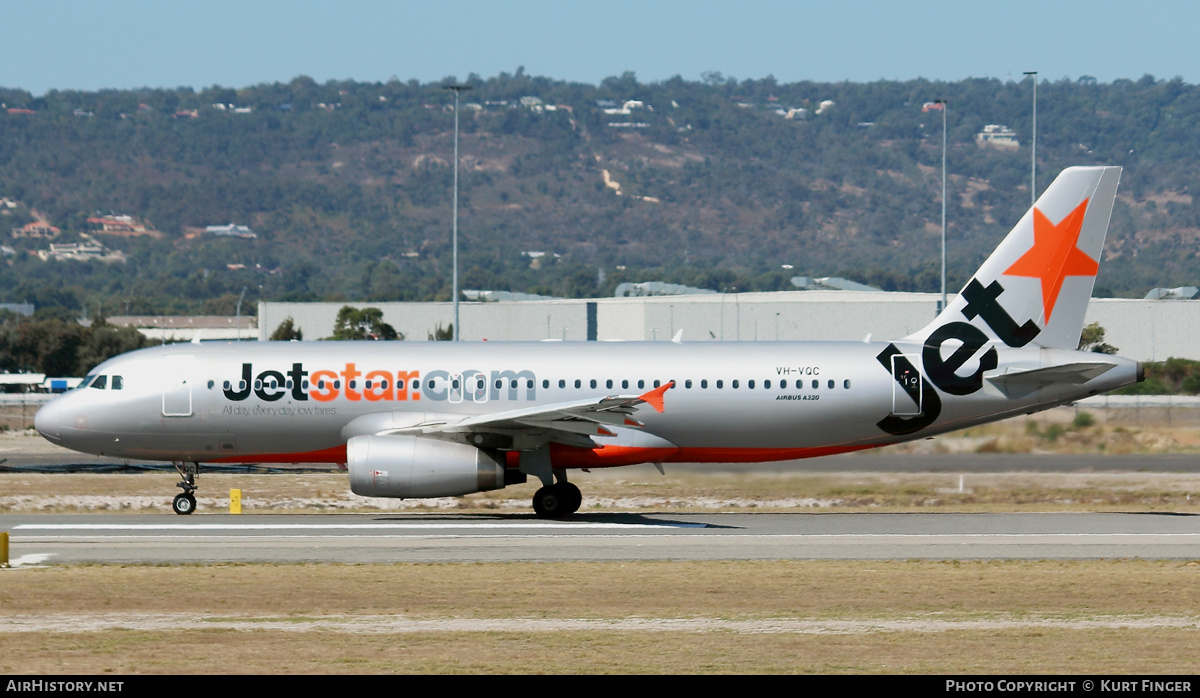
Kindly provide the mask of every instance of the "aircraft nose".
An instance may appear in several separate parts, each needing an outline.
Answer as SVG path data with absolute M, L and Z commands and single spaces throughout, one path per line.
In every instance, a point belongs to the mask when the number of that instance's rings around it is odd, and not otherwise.
M 60 400 L 53 400 L 41 407 L 35 416 L 35 429 L 44 437 L 53 441 L 61 441 L 61 418 L 63 410 Z

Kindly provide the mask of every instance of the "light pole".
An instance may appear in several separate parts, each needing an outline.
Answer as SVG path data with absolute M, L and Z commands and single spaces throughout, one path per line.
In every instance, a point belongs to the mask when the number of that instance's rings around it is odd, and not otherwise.
M 454 314 L 453 331 L 453 341 L 458 342 L 460 338 L 458 267 L 458 245 L 457 241 L 458 203 L 458 173 L 459 161 L 458 148 L 459 126 L 459 93 L 472 89 L 470 85 L 444 85 L 443 89 L 453 91 L 455 99 L 454 113 L 455 121 L 454 146 L 453 205 L 452 241 L 453 253 L 453 281 L 452 285 Z
M 236 322 L 237 339 L 240 343 L 241 336 L 240 317 L 240 311 L 241 305 L 248 288 L 244 286 L 241 291 L 236 307 L 236 317 L 235 324 Z
M 1024 75 L 1033 77 L 1033 103 L 1032 126 L 1032 153 L 1031 176 L 1031 208 L 1036 202 L 1036 130 L 1037 100 L 1037 71 L 1025 71 Z
M 943 116 L 942 161 L 941 225 L 941 310 L 945 309 L 947 304 L 946 281 L 946 248 L 947 190 L 946 186 L 947 176 L 946 162 L 947 146 L 947 119 L 948 101 L 943 99 L 939 99 L 934 102 L 940 104 Z

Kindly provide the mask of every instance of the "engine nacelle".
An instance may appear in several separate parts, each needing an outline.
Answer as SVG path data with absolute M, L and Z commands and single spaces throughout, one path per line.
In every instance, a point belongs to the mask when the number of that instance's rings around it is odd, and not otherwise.
M 505 484 L 505 466 L 503 453 L 485 451 L 469 445 L 421 437 L 365 435 L 351 438 L 347 443 L 347 464 L 352 492 L 358 495 L 374 497 L 419 498 L 455 496 L 503 488 Z

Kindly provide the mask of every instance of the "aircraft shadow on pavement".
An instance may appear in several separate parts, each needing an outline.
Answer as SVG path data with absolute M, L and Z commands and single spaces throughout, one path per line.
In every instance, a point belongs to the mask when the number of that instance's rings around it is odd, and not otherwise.
M 1183 517 L 1193 517 L 1200 516 L 1198 513 L 1182 512 L 1111 512 L 1111 513 L 1123 515 L 1144 516 L 1160 516 Z
M 424 514 L 404 515 L 391 515 L 375 517 L 375 521 L 407 521 L 418 520 L 426 522 L 500 521 L 504 522 L 527 521 L 550 523 L 560 522 L 567 526 L 573 523 L 595 523 L 679 527 L 700 527 L 712 529 L 739 529 L 744 527 L 703 522 L 680 520 L 662 516 L 628 513 L 608 513 L 576 514 L 563 519 L 544 519 L 532 513 L 514 512 L 512 513 L 473 513 L 449 514 L 432 516 Z

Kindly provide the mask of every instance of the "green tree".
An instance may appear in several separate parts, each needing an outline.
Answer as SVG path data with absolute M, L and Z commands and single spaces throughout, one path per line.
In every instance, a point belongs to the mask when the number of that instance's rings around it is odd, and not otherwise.
M 104 361 L 117 355 L 156 344 L 132 327 L 116 328 L 98 317 L 91 327 L 86 327 L 72 320 L 48 314 L 29 318 L 9 314 L 0 323 L 0 371 L 15 372 L 36 372 L 54 376 L 82 376 Z
M 1106 331 L 1098 322 L 1093 322 L 1082 329 L 1081 336 L 1079 342 L 1078 349 L 1082 351 L 1114 355 L 1118 353 L 1118 348 L 1104 342 Z
M 432 333 L 428 333 L 428 341 L 449 341 L 453 340 L 454 332 L 452 323 L 447 327 L 443 328 L 440 322 Z
M 404 336 L 396 331 L 390 324 L 383 322 L 381 309 L 371 307 L 359 309 L 349 306 L 343 306 L 339 311 L 335 324 L 334 333 L 329 339 L 336 340 L 403 340 Z
M 151 340 L 133 327 L 116 327 L 105 322 L 103 318 L 98 318 L 90 328 L 83 328 L 82 339 L 76 351 L 77 357 L 75 375 L 85 375 L 99 364 L 112 357 L 131 351 L 159 344 L 159 340 Z
M 301 330 L 295 328 L 293 319 L 290 315 L 282 322 L 270 336 L 270 341 L 299 341 L 303 340 L 303 335 Z

